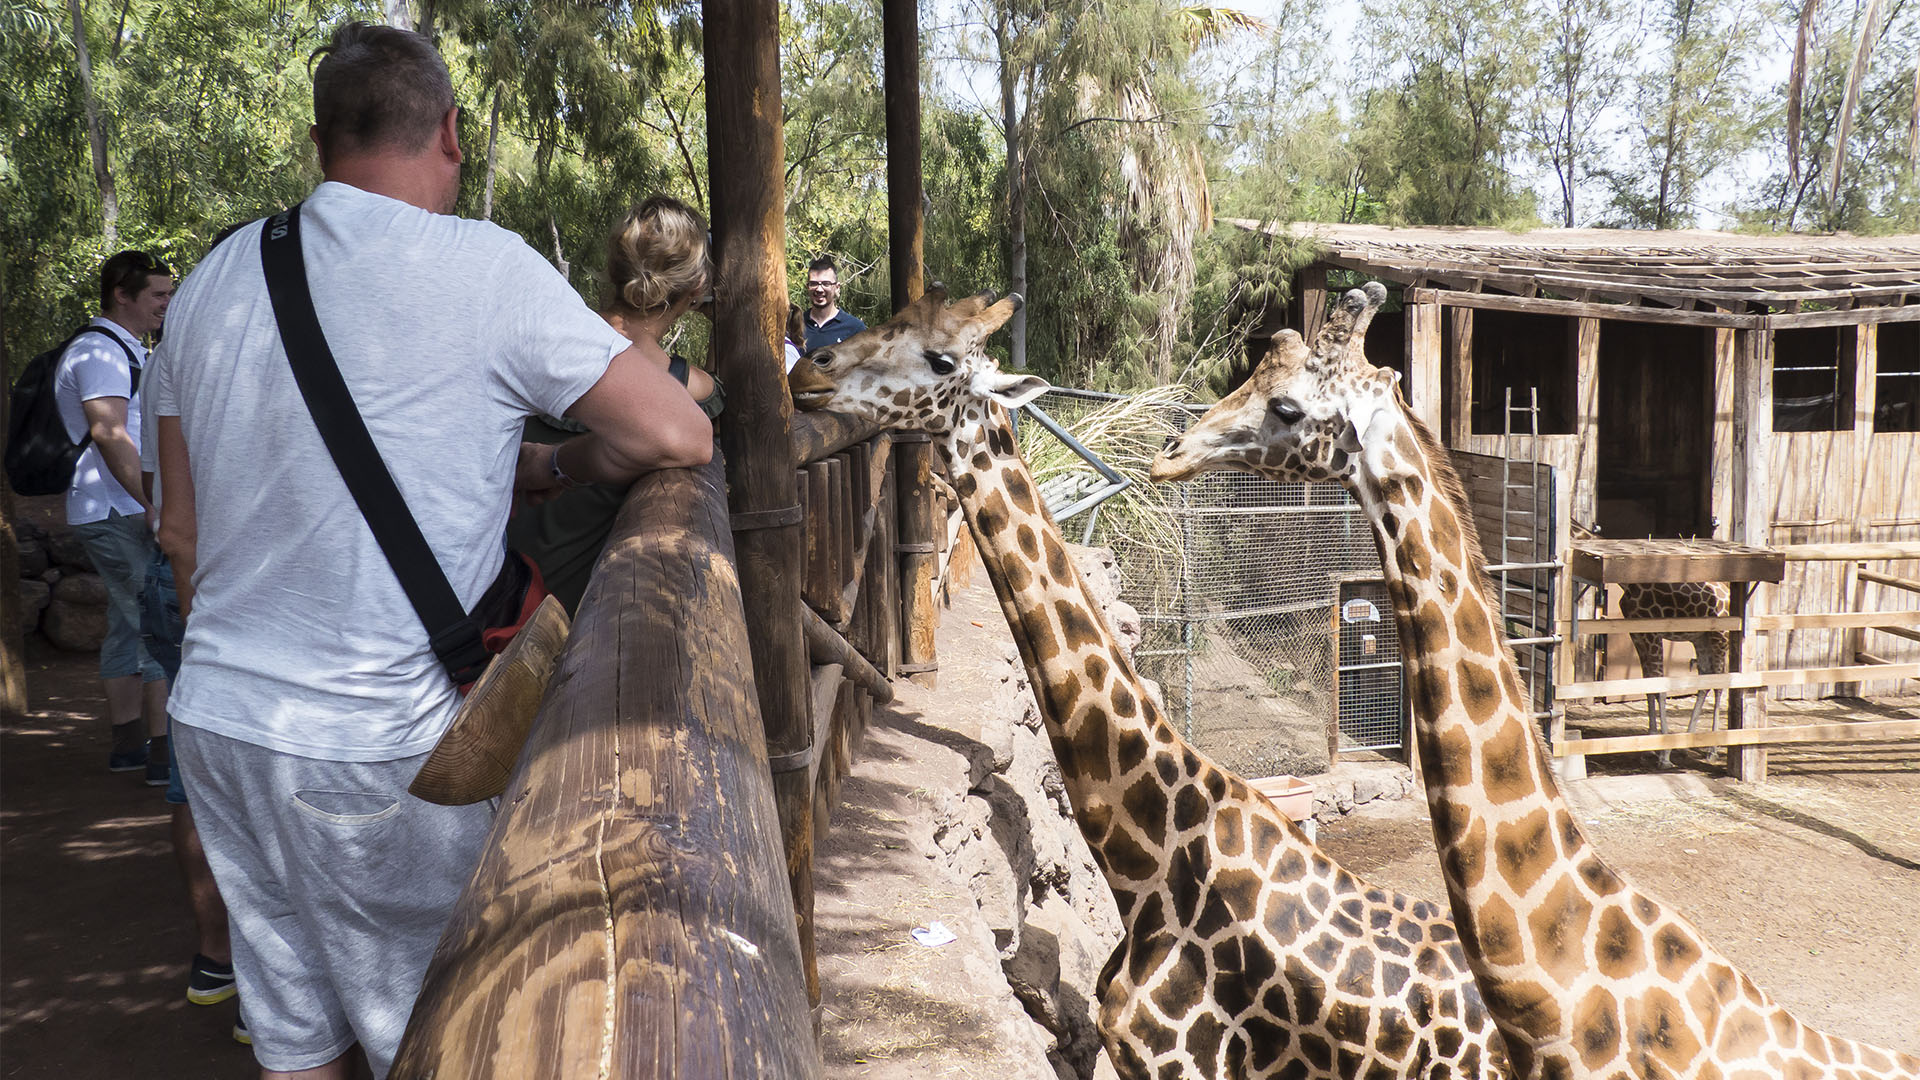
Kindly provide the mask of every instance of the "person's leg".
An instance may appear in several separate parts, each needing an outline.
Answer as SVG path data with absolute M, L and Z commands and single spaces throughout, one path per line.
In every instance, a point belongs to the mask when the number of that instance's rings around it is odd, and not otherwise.
M 103 678 L 108 719 L 114 740 L 114 751 L 124 753 L 131 753 L 142 749 L 149 733 L 138 722 L 142 719 L 143 684 L 140 676 L 136 673 Z M 106 647 L 103 641 L 103 660 L 106 655 Z
M 162 677 L 141 682 L 142 702 L 142 711 L 147 719 L 147 735 L 151 738 L 165 738 L 167 734 L 167 721 L 166 704 L 170 688 L 169 679 Z
M 356 1035 L 328 978 L 324 959 L 330 943 L 312 936 L 299 908 L 309 903 L 308 882 L 288 879 L 287 774 L 304 761 L 183 724 L 174 725 L 173 746 L 185 777 L 198 835 L 228 915 L 233 964 L 254 1055 L 265 1075 L 313 1073 L 325 1076 L 351 1048 Z
M 106 593 L 106 633 L 100 649 L 100 675 L 106 690 L 108 718 L 112 727 L 114 742 L 109 768 L 121 772 L 144 767 L 147 731 L 135 723 L 142 718 L 143 677 L 160 677 L 159 669 L 141 646 L 138 592 L 144 582 L 148 561 L 123 524 L 132 520 L 115 514 L 104 520 L 74 526 Z
M 230 969 L 232 955 L 227 911 L 214 879 L 189 806 L 183 803 L 173 807 L 171 830 L 176 859 L 187 888 L 189 903 L 195 925 L 198 955 Z M 220 988 L 208 986 L 194 1003 L 211 1004 L 225 997 L 215 996 Z

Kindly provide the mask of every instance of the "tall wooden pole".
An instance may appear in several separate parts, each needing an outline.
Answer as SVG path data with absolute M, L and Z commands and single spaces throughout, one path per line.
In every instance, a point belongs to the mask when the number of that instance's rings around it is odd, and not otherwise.
M 763 718 L 810 997 L 817 1004 L 819 988 L 813 945 L 812 802 L 808 783 L 812 728 L 809 710 L 809 662 L 801 630 L 802 536 L 791 431 L 792 405 L 785 380 L 781 344 L 788 305 L 785 265 L 783 143 L 777 0 L 707 0 L 703 5 L 705 68 L 717 76 L 707 81 L 711 215 L 716 266 L 713 356 L 729 400 L 717 426 L 726 457 L 732 519 L 757 692 Z
M 920 63 L 917 0 L 883 0 L 884 81 L 887 153 L 890 288 L 892 310 L 897 312 L 924 292 L 923 238 L 924 234 L 921 117 L 919 81 Z

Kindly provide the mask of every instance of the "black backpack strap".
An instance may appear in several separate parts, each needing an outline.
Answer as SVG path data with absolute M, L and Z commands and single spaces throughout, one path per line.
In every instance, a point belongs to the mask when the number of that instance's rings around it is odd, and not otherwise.
M 299 231 L 299 205 L 264 221 L 260 245 L 263 269 L 275 317 L 296 382 L 335 465 L 427 632 L 434 652 L 457 685 L 473 680 L 490 658 L 481 641 L 481 628 L 462 606 L 381 457 L 343 379 L 324 337 L 310 294 Z
M 135 360 L 132 350 L 119 336 L 104 328 L 90 323 L 77 330 L 59 346 L 59 352 L 64 356 L 65 350 L 81 337 L 89 333 L 97 333 L 106 337 L 121 348 L 129 363 L 130 377 L 129 403 L 138 391 L 142 370 L 141 365 Z M 82 454 L 92 442 L 91 426 L 83 422 L 83 434 L 77 446 Z

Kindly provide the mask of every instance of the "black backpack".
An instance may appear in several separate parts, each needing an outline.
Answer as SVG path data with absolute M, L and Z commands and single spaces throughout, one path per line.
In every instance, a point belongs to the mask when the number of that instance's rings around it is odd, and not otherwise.
M 92 440 L 89 430 L 77 444 L 70 440 L 55 401 L 55 379 L 61 358 L 69 346 L 82 335 L 90 332 L 104 334 L 127 354 L 131 375 L 129 398 L 138 389 L 141 371 L 131 351 L 118 336 L 101 327 L 89 325 L 74 332 L 55 347 L 33 357 L 12 387 L 5 464 L 8 481 L 17 493 L 28 496 L 64 493 L 71 484 L 78 459 Z

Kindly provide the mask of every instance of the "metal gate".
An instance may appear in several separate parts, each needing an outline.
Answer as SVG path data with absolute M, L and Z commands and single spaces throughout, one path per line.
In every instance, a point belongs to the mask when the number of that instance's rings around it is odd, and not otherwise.
M 1341 749 L 1397 751 L 1405 746 L 1408 717 L 1402 648 L 1386 585 L 1379 577 L 1335 578 L 1338 601 L 1334 614 L 1338 651 L 1335 678 L 1338 726 Z

